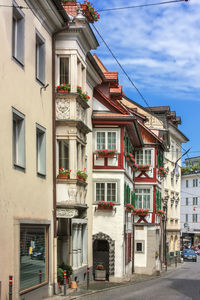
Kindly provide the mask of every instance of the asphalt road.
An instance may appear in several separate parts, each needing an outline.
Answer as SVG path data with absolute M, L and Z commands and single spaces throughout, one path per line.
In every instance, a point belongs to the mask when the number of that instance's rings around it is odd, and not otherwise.
M 93 295 L 87 296 L 87 300 L 127 300 L 190 300 L 188 299 L 196 300 L 200 300 L 200 256 L 197 263 L 193 262 L 185 262 L 182 267 L 170 272 L 165 274 L 158 278 L 143 282 L 137 283 L 127 286 L 118 288 Z

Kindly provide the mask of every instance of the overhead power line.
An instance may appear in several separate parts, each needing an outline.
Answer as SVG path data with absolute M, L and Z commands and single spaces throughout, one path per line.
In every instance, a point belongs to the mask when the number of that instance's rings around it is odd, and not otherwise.
M 153 6 L 164 5 L 168 4 L 172 4 L 182 2 L 187 2 L 190 0 L 173 0 L 171 1 L 167 1 L 155 3 L 144 4 L 140 5 L 129 6 L 123 7 L 103 9 L 98 9 L 98 12 L 100 12 L 113 11 L 120 10 L 130 9 L 139 8 Z

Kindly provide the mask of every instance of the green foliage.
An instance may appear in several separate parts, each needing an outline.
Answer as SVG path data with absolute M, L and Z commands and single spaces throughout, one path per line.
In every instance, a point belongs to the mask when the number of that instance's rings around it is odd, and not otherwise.
M 59 267 L 57 270 L 57 281 L 61 283 L 63 282 L 64 278 L 64 273 L 63 269 Z
M 60 268 L 64 271 L 66 271 L 67 277 L 70 277 L 71 274 L 72 276 L 73 270 L 71 266 L 64 263 L 64 262 L 58 267 Z
M 200 172 L 200 162 L 199 164 L 195 164 L 195 165 L 190 164 L 186 166 L 181 168 L 181 171 L 182 175 L 187 174 L 197 173 Z

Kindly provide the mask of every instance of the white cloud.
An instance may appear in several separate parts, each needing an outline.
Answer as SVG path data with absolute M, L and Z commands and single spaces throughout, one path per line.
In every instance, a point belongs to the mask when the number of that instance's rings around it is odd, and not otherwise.
M 200 92 L 200 0 L 191 0 L 193 1 L 187 2 L 158 6 L 101 13 L 101 21 L 97 26 L 104 38 L 118 58 L 120 62 L 125 68 L 133 80 L 136 80 L 138 85 L 145 90 L 149 90 L 149 85 L 155 91 L 160 89 L 170 91 L 184 98 L 184 91 L 190 92 L 191 96 L 194 90 Z M 101 8 L 129 6 L 158 1 L 154 0 L 132 1 L 106 1 L 102 0 L 95 3 L 95 7 Z M 97 53 L 103 61 L 107 68 L 113 70 L 118 70 L 118 67 L 101 42 L 101 46 Z M 127 80 L 122 76 L 123 85 L 128 88 L 130 86 Z

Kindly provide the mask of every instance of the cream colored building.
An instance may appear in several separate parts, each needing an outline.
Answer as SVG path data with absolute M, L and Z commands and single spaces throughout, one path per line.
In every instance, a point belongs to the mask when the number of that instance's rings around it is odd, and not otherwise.
M 128 107 L 136 109 L 137 113 L 141 113 L 147 117 L 145 124 L 148 127 L 156 134 L 163 138 L 168 149 L 168 151 L 164 152 L 164 167 L 167 171 L 167 176 L 162 181 L 162 192 L 163 206 L 167 212 L 166 231 L 166 240 L 165 237 L 165 233 L 163 230 L 163 250 L 166 246 L 167 257 L 177 255 L 179 255 L 180 249 L 180 204 L 181 176 L 181 145 L 189 140 L 184 135 L 178 128 L 178 125 L 181 124 L 181 120 L 174 111 L 170 111 L 170 106 L 145 108 L 125 97 L 122 101 Z M 162 256 L 163 260 L 165 259 L 165 249 Z
M 29 0 L 25 1 L 21 0 L 2 0 L 0 14 L 0 38 L 1 42 L 0 73 L 1 78 L 0 85 L 0 97 L 1 138 L 0 157 L 1 166 L 0 173 L 0 284 L 0 300 L 8 299 L 9 275 L 13 276 L 13 300 L 21 299 L 25 300 L 40 299 L 52 292 L 53 276 L 53 252 L 52 248 L 53 242 L 53 192 L 52 145 L 52 34 L 66 24 L 64 18 L 65 14 L 59 1 L 41 0 L 35 1 Z

